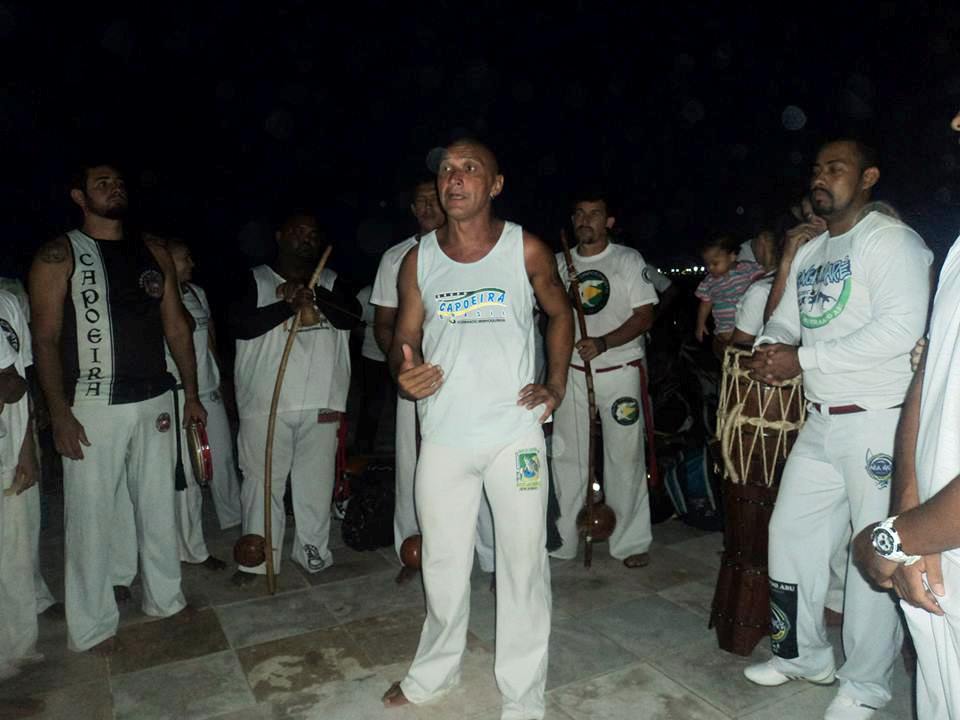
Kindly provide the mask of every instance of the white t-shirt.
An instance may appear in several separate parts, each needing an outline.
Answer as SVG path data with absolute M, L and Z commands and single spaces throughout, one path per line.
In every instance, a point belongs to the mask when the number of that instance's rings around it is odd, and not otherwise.
M 409 250 L 417 245 L 418 241 L 417 236 L 412 236 L 392 247 L 385 252 L 379 264 L 370 299 L 370 304 L 388 308 L 397 308 L 399 305 L 397 285 L 399 270 L 403 260 Z
M 350 379 L 349 331 L 335 329 L 321 313 L 320 322 L 312 326 L 300 328 L 289 356 L 278 406 L 280 412 L 321 409 L 344 412 Z M 293 322 L 293 316 L 257 338 L 236 341 L 235 379 L 238 409 L 241 417 L 269 415 L 277 374 L 289 331 Z M 276 289 L 285 280 L 265 264 L 252 269 L 257 288 L 257 308 L 277 303 Z M 332 270 L 324 269 L 318 285 L 332 290 L 337 274 Z
M 767 300 L 771 291 L 775 275 L 771 274 L 757 280 L 749 286 L 737 304 L 735 324 L 736 329 L 755 337 L 759 335 L 763 329 L 764 323 L 763 318 Z
M 960 364 L 960 239 L 954 243 L 943 265 L 932 313 L 926 357 L 916 454 L 916 465 L 919 499 L 924 502 L 930 499 L 960 474 Z M 960 548 L 945 553 L 960 564 Z
M 19 279 L 15 278 L 0 277 L 0 290 L 4 290 L 10 292 L 17 300 L 22 313 L 28 322 L 30 321 L 30 306 L 28 294 L 23 284 Z
M 825 232 L 799 249 L 789 272 L 795 281 L 787 282 L 783 298 L 755 344 L 772 343 L 801 344 L 798 353 L 807 399 L 831 405 L 854 403 L 868 409 L 890 408 L 902 403 L 912 375 L 908 356 L 925 327 L 930 285 L 929 267 L 934 257 L 918 234 L 904 223 L 873 211 L 846 233 L 833 237 Z
M 209 344 L 209 329 L 211 313 L 207 298 L 202 288 L 188 282 L 186 288 L 182 289 L 181 296 L 184 307 L 193 318 L 196 324 L 193 334 L 193 341 L 196 358 L 196 366 L 198 389 L 199 394 L 204 395 L 218 390 L 220 382 L 219 370 Z M 177 385 L 182 384 L 179 371 L 166 343 L 167 370 L 177 379 Z
M 657 293 L 651 281 L 643 275 L 647 265 L 639 252 L 626 246 L 611 243 L 597 255 L 581 256 L 575 247 L 571 252 L 574 266 L 578 274 L 581 298 L 584 308 L 587 330 L 590 337 L 599 337 L 617 329 L 632 316 L 634 309 L 659 302 Z M 623 345 L 611 348 L 596 358 L 591 364 L 594 369 L 621 365 L 644 357 L 644 341 L 642 335 Z M 556 255 L 560 277 L 569 288 L 568 268 L 562 252 Z M 575 322 L 575 342 L 580 340 L 579 325 Z M 575 351 L 572 362 L 578 363 L 579 356 Z
M 26 319 L 20 309 L 20 304 L 14 295 L 6 291 L 0 290 L 0 368 L 14 367 L 21 377 L 25 377 L 26 368 L 32 364 L 31 338 Z M 29 410 L 29 397 L 25 394 L 18 402 L 4 405 L 0 418 L 5 434 L 0 440 L 0 473 L 4 482 L 11 479 L 5 476 L 11 475 L 17 466 L 20 450 L 28 428 Z
M 374 331 L 375 309 L 370 301 L 372 286 L 368 285 L 361 289 L 356 297 L 362 308 L 363 336 L 361 355 L 365 358 L 383 363 L 387 359 L 376 343 Z
M 653 285 L 659 296 L 672 286 L 672 281 L 664 275 L 653 265 L 647 264 L 643 274 L 644 278 Z
M 752 239 L 748 239 L 740 245 L 737 255 L 738 260 L 742 262 L 758 262 L 752 246 Z

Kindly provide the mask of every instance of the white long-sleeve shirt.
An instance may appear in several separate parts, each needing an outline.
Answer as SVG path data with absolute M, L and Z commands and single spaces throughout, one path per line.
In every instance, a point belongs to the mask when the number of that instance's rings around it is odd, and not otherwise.
M 790 270 L 794 282 L 787 282 L 783 298 L 755 344 L 782 343 L 801 346 L 798 352 L 807 399 L 827 405 L 857 404 L 868 409 L 890 408 L 902 403 L 911 377 L 909 353 L 924 330 L 930 291 L 929 267 L 934 256 L 917 233 L 902 222 L 873 211 L 846 233 L 833 237 L 826 232 L 799 249 Z

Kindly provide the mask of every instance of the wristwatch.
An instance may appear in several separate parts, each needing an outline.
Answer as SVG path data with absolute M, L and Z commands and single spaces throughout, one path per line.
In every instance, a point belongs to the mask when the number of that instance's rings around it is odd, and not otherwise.
M 876 553 L 885 559 L 905 565 L 910 565 L 921 559 L 921 555 L 909 555 L 903 552 L 901 539 L 893 524 L 898 516 L 892 516 L 878 524 L 871 534 L 872 544 Z

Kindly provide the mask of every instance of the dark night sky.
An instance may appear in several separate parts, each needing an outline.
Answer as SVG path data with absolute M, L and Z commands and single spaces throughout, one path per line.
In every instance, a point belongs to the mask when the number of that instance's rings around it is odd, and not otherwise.
M 747 238 L 765 218 L 773 219 L 804 189 L 816 144 L 836 133 L 859 133 L 877 146 L 882 158 L 879 196 L 895 205 L 941 255 L 960 224 L 960 149 L 947 124 L 960 103 L 960 14 L 945 3 L 856 3 L 869 12 L 796 4 L 791 17 L 722 3 L 560 3 L 540 12 L 508 3 L 437 3 L 343 4 L 335 11 L 315 2 L 254 3 L 256 10 L 241 10 L 235 1 L 119 5 L 0 4 L 0 35 L 6 79 L 0 93 L 0 128 L 7 171 L 1 229 L 5 244 L 0 269 L 18 271 L 40 241 L 77 223 L 64 187 L 74 161 L 117 157 L 127 168 L 140 219 L 190 239 L 201 262 L 200 280 L 221 286 L 248 261 L 276 213 L 288 206 L 316 206 L 337 247 L 332 264 L 363 281 L 370 278 L 380 251 L 411 231 L 403 193 L 424 169 L 426 151 L 465 131 L 482 137 L 498 152 L 507 181 L 499 212 L 556 242 L 572 188 L 598 178 L 615 193 L 625 240 L 656 260 L 691 251 L 706 233 L 729 227 Z M 787 106 L 803 109 L 802 128 L 786 128 L 798 117 Z

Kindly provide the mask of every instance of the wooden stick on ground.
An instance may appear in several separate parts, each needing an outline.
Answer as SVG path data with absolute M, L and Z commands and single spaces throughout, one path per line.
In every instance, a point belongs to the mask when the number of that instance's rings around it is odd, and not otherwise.
M 301 322 L 301 310 L 294 316 L 291 329 L 286 340 L 275 383 L 268 423 L 265 457 L 264 496 L 264 529 L 266 572 L 268 591 L 271 595 L 276 593 L 276 576 L 274 566 L 272 538 L 272 457 L 278 405 L 288 359 Z M 307 285 L 311 290 L 315 287 L 330 255 L 333 246 L 328 246 L 323 253 Z
M 585 552 L 584 559 L 585 567 L 590 567 L 592 563 L 592 542 L 594 490 L 596 484 L 596 468 L 595 464 L 596 446 L 596 434 L 598 430 L 598 418 L 592 371 L 590 363 L 584 360 L 584 373 L 587 390 L 589 419 L 587 488 L 585 504 L 587 512 L 587 531 L 585 537 Z M 561 229 L 561 240 L 569 281 L 569 286 L 578 323 L 581 340 L 587 337 L 585 314 L 580 293 L 579 283 L 566 236 L 566 231 Z

